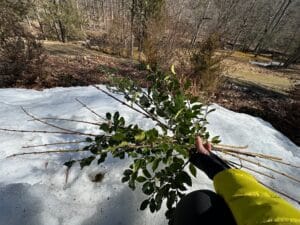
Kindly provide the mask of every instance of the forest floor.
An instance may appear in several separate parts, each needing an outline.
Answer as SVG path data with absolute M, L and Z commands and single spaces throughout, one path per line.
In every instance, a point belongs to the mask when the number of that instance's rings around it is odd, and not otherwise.
M 296 67 L 292 69 L 272 69 L 260 67 L 249 63 L 251 61 L 268 62 L 270 59 L 266 57 L 256 57 L 253 55 L 239 52 L 235 52 L 223 60 L 225 82 L 212 102 L 214 102 L 232 110 L 249 114 L 260 117 L 269 122 L 277 129 L 287 136 L 297 144 L 300 145 L 299 141 L 294 136 L 296 129 L 290 117 L 289 106 L 293 100 L 289 94 L 295 83 L 300 81 L 300 67 Z M 128 77 L 140 83 L 144 83 L 146 74 L 145 71 L 139 69 L 139 63 L 136 61 L 106 54 L 99 51 L 88 49 L 79 43 L 63 43 L 51 41 L 46 41 L 44 44 L 46 50 L 45 73 L 38 82 L 26 88 L 32 88 L 39 89 L 55 87 L 83 86 L 93 84 L 105 84 L 109 82 L 109 77 L 112 76 Z

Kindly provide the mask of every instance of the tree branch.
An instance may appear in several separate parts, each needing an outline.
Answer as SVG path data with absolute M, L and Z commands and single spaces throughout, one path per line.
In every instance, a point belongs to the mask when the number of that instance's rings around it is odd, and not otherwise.
M 81 152 L 85 152 L 90 150 L 78 149 L 74 149 L 76 150 L 55 150 L 45 151 L 31 152 L 19 153 L 10 155 L 5 158 L 10 158 L 18 156 L 27 155 L 43 154 L 58 153 L 66 153 Z
M 97 113 L 93 110 L 87 105 L 81 101 L 77 98 L 75 98 L 76 101 L 82 105 L 82 106 L 95 115 L 105 121 L 107 121 L 107 119 Z
M 60 142 L 54 143 L 44 144 L 38 145 L 24 146 L 21 148 L 30 148 L 43 147 L 57 145 L 61 145 L 72 144 L 87 143 L 87 141 L 77 141 L 73 142 Z
M 94 85 L 95 88 L 112 98 L 118 102 L 139 113 L 143 115 L 147 118 L 149 118 L 157 122 L 163 127 L 167 129 L 171 130 L 168 125 L 165 124 L 155 117 L 144 112 L 136 108 L 117 98 L 108 92 L 102 89 L 101 88 Z
M 48 122 L 38 118 L 28 112 L 24 109 L 25 108 L 21 106 L 21 108 L 24 112 L 27 115 L 33 119 L 39 122 L 54 128 L 61 130 L 65 132 L 87 136 L 98 136 L 93 134 L 88 134 L 77 131 L 70 130 L 53 124 L 49 123 Z

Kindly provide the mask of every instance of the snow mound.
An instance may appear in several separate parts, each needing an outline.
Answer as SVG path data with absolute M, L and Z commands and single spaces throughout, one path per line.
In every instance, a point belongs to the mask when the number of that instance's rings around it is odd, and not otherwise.
M 14 158 L 5 158 L 9 155 L 28 151 L 53 149 L 53 146 L 31 149 L 21 148 L 27 145 L 38 145 L 56 142 L 83 140 L 84 137 L 70 135 L 52 134 L 0 132 L 0 225 L 17 225 L 21 224 L 40 225 L 133 225 L 167 224 L 163 211 L 153 214 L 147 211 L 139 211 L 139 204 L 145 197 L 140 191 L 132 192 L 126 185 L 121 183 L 122 172 L 129 162 L 125 160 L 121 161 L 109 158 L 103 165 L 99 166 L 94 163 L 89 167 L 81 170 L 77 164 L 70 169 L 67 182 L 66 181 L 66 168 L 62 164 L 72 158 L 82 157 L 88 153 L 76 154 L 72 153 L 44 155 L 21 156 Z M 79 99 L 100 114 L 104 115 L 108 111 L 112 112 L 119 111 L 126 121 L 136 123 L 145 128 L 154 127 L 153 123 L 113 100 L 92 87 L 76 87 L 72 88 L 57 88 L 40 91 L 17 89 L 0 89 L 0 127 L 11 129 L 36 130 L 55 130 L 33 120 L 24 114 L 20 106 L 22 106 L 31 113 L 39 117 L 55 117 L 89 121 L 99 121 L 100 119 L 80 105 L 75 99 Z M 248 145 L 251 151 L 282 157 L 286 161 L 300 166 L 300 148 L 266 122 L 261 119 L 227 110 L 217 105 L 212 105 L 217 110 L 208 116 L 210 132 L 214 135 L 220 135 L 223 143 L 235 145 Z M 292 196 L 299 199 L 300 188 L 299 184 L 279 175 L 274 180 L 258 175 L 258 179 L 273 187 L 286 192 Z M 99 129 L 95 126 L 65 121 L 55 122 L 61 126 L 85 132 L 94 133 Z M 198 178 L 193 180 L 194 184 L 190 191 L 198 189 L 208 189 L 213 190 L 212 182 L 200 171 L 198 171 Z M 265 162 L 268 166 L 300 178 L 300 170 L 280 164 L 269 162 Z M 105 174 L 102 182 L 92 182 L 92 177 L 99 173 Z M 66 149 L 79 148 L 80 144 L 71 144 L 62 148 Z M 270 174 L 269 170 L 260 170 Z

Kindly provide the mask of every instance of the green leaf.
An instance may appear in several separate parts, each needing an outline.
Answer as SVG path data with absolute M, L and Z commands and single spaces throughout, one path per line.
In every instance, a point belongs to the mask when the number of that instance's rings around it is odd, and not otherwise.
M 172 207 L 168 209 L 165 214 L 166 218 L 170 220 L 174 217 L 175 208 Z
M 137 182 L 142 183 L 146 181 L 147 179 L 145 177 L 141 176 L 137 177 L 136 180 Z
M 163 198 L 163 196 L 162 192 L 158 192 L 155 197 L 155 200 L 157 203 L 162 202 Z
M 120 117 L 119 122 L 119 126 L 123 127 L 125 124 L 125 119 L 122 117 Z
M 135 181 L 132 179 L 130 179 L 128 183 L 129 188 L 132 188 L 130 189 L 135 190 Z
M 102 153 L 99 159 L 98 160 L 98 164 L 103 163 L 105 160 L 107 156 L 107 153 Z
M 145 200 L 141 203 L 140 208 L 140 210 L 145 210 L 149 204 L 149 200 L 147 200 L 149 199 Z
M 115 123 L 117 123 L 119 119 L 120 115 L 118 111 L 116 112 L 115 113 L 113 117 L 114 124 Z
M 93 139 L 89 137 L 87 137 L 86 140 L 86 142 L 93 142 Z
M 154 187 L 153 183 L 149 182 L 146 182 L 142 187 L 142 189 L 143 193 L 147 195 L 151 195 L 154 191 Z
M 111 120 L 112 116 L 111 113 L 106 113 L 106 116 L 107 120 Z
M 197 171 L 193 164 L 191 162 L 189 165 L 189 170 L 191 174 L 195 177 L 197 176 Z
M 150 204 L 150 209 L 151 213 L 155 212 L 156 208 L 156 203 L 154 199 L 151 199 Z
M 109 126 L 107 123 L 104 123 L 100 125 L 100 129 L 104 131 L 105 132 L 109 132 L 110 127 Z
M 126 147 L 130 144 L 128 142 L 124 141 L 123 141 L 117 146 L 120 148 Z
M 185 183 L 190 186 L 192 186 L 192 182 L 191 177 L 184 171 L 182 171 L 178 174 L 177 175 L 175 179 L 176 183 L 180 184 Z
M 151 175 L 146 168 L 144 170 L 143 168 L 143 173 L 147 178 L 151 178 Z
M 133 138 L 135 138 L 135 141 L 139 142 L 143 142 L 141 141 L 145 140 L 146 134 L 145 136 L 145 132 L 141 132 L 141 133 L 137 135 Z
M 181 164 L 177 163 L 172 163 L 169 168 L 170 168 L 172 172 L 176 172 L 176 171 L 181 169 Z
M 173 204 L 175 203 L 176 197 L 176 192 L 175 191 L 171 191 L 169 194 L 167 201 L 167 207 L 168 209 L 172 208 Z
M 151 104 L 150 103 L 148 99 L 144 94 L 140 99 L 140 103 L 143 107 L 147 108 L 150 107 Z
M 181 113 L 186 109 L 184 108 L 183 108 L 179 110 L 176 114 L 174 118 L 176 120 Z
M 95 156 L 91 156 L 86 158 L 85 158 L 81 160 L 80 159 L 80 163 L 81 169 L 85 167 L 85 166 L 89 166 L 95 158 Z
M 160 190 L 163 196 L 166 197 L 168 196 L 170 187 L 170 184 L 167 184 L 160 189 L 162 190 Z
M 131 176 L 131 179 L 135 181 L 138 175 L 138 172 L 136 171 L 137 172 L 133 172 Z
M 126 137 L 127 136 L 123 133 L 117 133 L 111 137 L 113 141 L 114 140 L 120 142 L 124 140 Z
M 158 158 L 154 160 L 152 164 L 152 169 L 154 173 L 155 171 L 158 167 L 161 160 L 162 159 Z
M 128 176 L 126 176 L 122 178 L 121 182 L 124 183 L 128 181 L 129 181 L 130 177 Z
M 147 139 L 151 140 L 151 141 L 155 140 L 158 136 L 159 135 L 158 131 L 154 128 L 152 129 L 147 131 L 146 134 Z
M 220 140 L 220 136 L 216 136 L 212 138 L 211 143 L 215 144 L 219 144 L 221 141 Z
M 183 146 L 177 146 L 179 145 L 175 146 L 175 150 L 182 155 L 182 156 L 187 157 L 189 153 L 188 152 Z
M 132 170 L 128 169 L 126 170 L 122 173 L 126 176 L 128 176 L 132 174 L 134 172 Z
M 140 169 L 140 168 L 144 168 L 146 165 L 146 161 L 143 159 L 136 159 L 134 163 L 135 167 L 135 169 L 136 171 Z

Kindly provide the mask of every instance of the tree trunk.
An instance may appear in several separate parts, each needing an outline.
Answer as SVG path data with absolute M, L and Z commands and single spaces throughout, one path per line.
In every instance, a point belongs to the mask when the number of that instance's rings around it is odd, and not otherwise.
M 232 49 L 235 49 L 235 47 L 238 42 L 241 35 L 244 31 L 247 26 L 247 25 L 249 18 L 251 15 L 255 6 L 255 4 L 257 0 L 253 0 L 252 4 L 249 9 L 247 14 L 243 19 L 243 22 L 241 26 L 240 25 L 240 30 L 239 30 L 237 35 L 236 36 L 232 46 Z
M 61 21 L 62 20 L 58 20 L 59 31 L 60 33 L 61 40 L 64 44 L 67 40 L 64 26 Z
M 295 50 L 293 54 L 290 55 L 287 59 L 284 64 L 285 69 L 286 68 L 292 64 L 297 63 L 300 59 L 300 43 L 299 45 L 296 50 Z
M 136 9 L 136 0 L 132 0 L 131 9 L 131 17 L 130 26 L 131 32 L 130 49 L 130 53 L 131 59 L 134 55 L 134 37 L 135 39 L 134 32 L 134 24 Z
M 255 48 L 255 55 L 257 55 L 260 51 L 263 46 L 264 48 L 264 46 L 266 42 L 272 35 L 275 29 L 281 21 L 292 1 L 290 0 L 284 0 L 282 4 L 281 4 L 279 8 L 276 12 L 272 20 L 268 26 L 266 28 L 264 34 L 260 40 L 259 40 L 257 45 Z
M 195 34 L 193 36 L 191 40 L 191 44 L 192 48 L 194 46 L 198 36 L 201 28 L 202 26 L 203 21 L 206 19 L 206 13 L 210 5 L 211 1 L 209 0 L 206 3 L 206 4 L 203 14 L 202 18 L 200 19 L 197 25 Z

